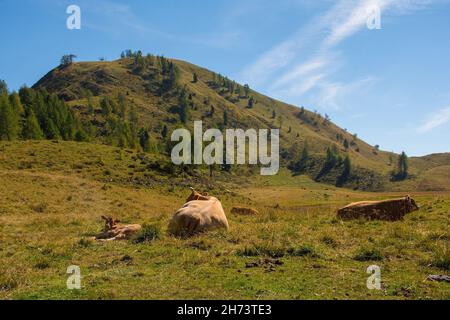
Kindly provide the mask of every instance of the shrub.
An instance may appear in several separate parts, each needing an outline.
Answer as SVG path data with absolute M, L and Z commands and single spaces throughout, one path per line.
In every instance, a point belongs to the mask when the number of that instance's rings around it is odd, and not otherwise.
M 151 242 L 157 240 L 161 238 L 161 231 L 159 226 L 155 225 L 150 225 L 144 224 L 140 232 L 132 239 L 133 243 L 142 243 Z

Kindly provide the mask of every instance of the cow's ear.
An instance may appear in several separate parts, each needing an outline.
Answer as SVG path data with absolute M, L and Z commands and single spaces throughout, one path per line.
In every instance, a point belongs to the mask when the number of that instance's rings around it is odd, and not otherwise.
M 207 197 L 210 195 L 208 194 L 210 193 L 206 192 L 202 194 L 204 195 L 203 196 Z
M 410 195 L 407 195 L 406 198 L 407 201 L 410 201 L 411 199 Z
M 104 220 L 108 221 L 108 218 L 106 216 L 102 215 L 101 218 Z

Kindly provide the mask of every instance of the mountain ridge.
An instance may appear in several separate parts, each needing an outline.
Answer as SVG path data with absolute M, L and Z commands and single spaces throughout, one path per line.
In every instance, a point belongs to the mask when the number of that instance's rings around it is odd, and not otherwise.
M 193 120 L 203 120 L 206 127 L 261 128 L 280 128 L 280 147 L 283 166 L 294 166 L 306 144 L 313 160 L 322 166 L 327 149 L 334 148 L 341 157 L 348 155 L 360 182 L 347 187 L 362 188 L 368 177 L 373 180 L 378 180 L 389 189 L 395 189 L 402 184 L 393 185 L 388 177 L 396 168 L 397 154 L 379 150 L 377 146 L 372 146 L 332 122 L 327 116 L 285 103 L 261 94 L 211 71 L 182 60 L 161 58 L 150 55 L 146 57 L 132 56 L 109 62 L 80 62 L 58 67 L 49 72 L 35 84 L 32 88 L 43 88 L 63 99 L 86 120 L 93 121 L 87 114 L 87 104 L 86 91 L 92 92 L 92 100 L 98 106 L 103 97 L 116 97 L 120 94 L 125 94 L 127 103 L 135 109 L 139 116 L 140 125 L 144 125 L 149 127 L 155 139 L 161 143 L 166 139 L 160 134 L 164 129 L 169 130 L 182 126 L 192 128 Z M 442 166 L 450 165 L 450 153 L 410 158 L 410 175 L 415 179 L 424 172 Z M 164 64 L 174 64 L 177 74 L 176 86 L 164 92 L 160 89 L 170 76 L 164 76 Z M 189 107 L 189 121 L 182 123 L 179 118 L 179 92 L 187 97 Z M 329 181 L 323 180 L 329 183 L 340 173 L 336 171 Z M 315 168 L 308 174 L 317 174 Z M 96 113 L 93 118 L 102 118 Z M 409 181 L 408 186 L 414 184 Z

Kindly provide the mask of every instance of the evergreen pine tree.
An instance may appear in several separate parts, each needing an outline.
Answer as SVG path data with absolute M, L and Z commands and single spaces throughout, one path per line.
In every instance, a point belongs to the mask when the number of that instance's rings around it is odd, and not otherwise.
M 100 105 L 102 113 L 105 117 L 107 117 L 111 114 L 112 110 L 109 99 L 105 97 L 101 100 Z
M 306 141 L 303 150 L 301 156 L 296 169 L 300 173 L 305 171 L 307 167 L 309 160 L 309 149 L 308 144 Z
M 9 96 L 9 100 L 11 105 L 14 110 L 14 112 L 20 116 L 22 116 L 24 113 L 24 108 L 20 100 L 20 95 L 19 97 L 18 93 L 14 92 Z
M 223 122 L 225 128 L 228 124 L 228 114 L 226 110 L 224 110 L 223 115 Z
M 168 128 L 165 124 L 162 129 L 161 134 L 163 138 L 166 138 L 168 134 Z
M 144 128 L 141 128 L 138 133 L 139 143 L 145 153 L 150 151 L 150 136 L 148 130 Z
M 23 127 L 22 134 L 23 139 L 38 140 L 42 139 L 44 135 L 38 121 L 32 108 L 30 108 L 27 113 L 26 119 Z
M 190 114 L 189 105 L 187 100 L 184 96 L 180 98 L 179 105 L 179 114 L 180 120 L 183 124 L 187 124 L 189 120 Z
M 344 142 L 344 146 L 345 150 L 348 150 L 349 148 L 349 143 L 347 139 L 345 139 Z
M 408 176 L 408 171 L 409 167 L 408 162 L 408 158 L 405 152 L 401 152 L 403 153 L 399 156 L 398 162 L 398 166 L 397 171 L 395 177 L 398 180 L 405 180 Z
M 0 140 L 10 140 L 8 141 L 14 140 L 18 137 L 19 129 L 19 119 L 18 115 L 10 104 L 7 93 L 3 93 L 0 97 Z
M 346 156 L 343 163 L 343 169 L 342 173 L 339 177 L 336 183 L 336 186 L 341 187 L 347 182 L 351 174 L 351 160 L 348 154 Z
M 8 88 L 6 82 L 4 80 L 0 80 L 0 96 L 4 94 L 8 94 Z

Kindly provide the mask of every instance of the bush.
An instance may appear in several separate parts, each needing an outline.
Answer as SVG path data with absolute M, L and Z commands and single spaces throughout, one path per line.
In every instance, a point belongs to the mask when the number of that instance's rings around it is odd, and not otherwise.
M 150 225 L 144 224 L 140 232 L 132 239 L 133 243 L 144 243 L 151 242 L 157 240 L 161 238 L 161 231 L 159 226 L 155 225 Z

